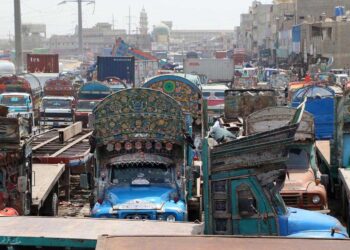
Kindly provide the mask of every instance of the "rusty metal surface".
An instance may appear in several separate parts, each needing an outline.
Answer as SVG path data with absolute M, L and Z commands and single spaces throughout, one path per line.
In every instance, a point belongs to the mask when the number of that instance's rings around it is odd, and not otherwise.
M 37 237 L 54 238 L 71 239 L 96 240 L 101 235 L 110 235 L 129 236 L 146 235 L 153 236 L 157 235 L 168 236 L 189 236 L 202 234 L 203 230 L 203 224 L 185 223 L 174 223 L 155 221 L 133 221 L 127 220 L 105 219 L 79 218 L 73 218 L 33 217 L 21 216 L 19 217 L 0 217 L 0 237 Z
M 321 154 L 321 156 L 329 165 L 330 163 L 331 156 L 330 151 L 330 141 L 328 140 L 324 140 L 320 141 L 316 141 L 316 148 L 319 154 Z
M 33 173 L 34 177 L 32 191 L 32 204 L 36 206 L 40 206 L 47 197 L 51 191 L 53 187 L 64 172 L 65 168 L 64 164 L 33 164 Z
M 12 143 L 19 144 L 20 140 L 19 135 L 20 137 L 19 130 L 19 126 L 18 119 L 14 118 L 10 118 L 0 117 L 0 142 L 1 144 L 5 143 Z
M 87 137 L 92 132 L 89 130 L 84 130 L 79 134 L 70 139 L 63 143 L 61 143 L 58 136 L 60 132 L 57 130 L 53 130 L 36 136 L 33 141 L 33 156 L 34 162 L 39 163 L 58 163 L 62 162 L 66 163 L 70 160 L 84 158 L 89 152 L 90 145 Z M 65 147 L 70 144 L 72 145 L 67 150 L 61 151 L 61 149 Z M 60 154 L 51 159 L 50 159 L 52 155 L 56 155 L 54 154 L 60 151 Z M 73 145 L 74 140 L 75 142 L 82 138 L 84 139 Z M 45 143 L 49 140 L 52 140 L 47 143 Z M 57 137 L 57 138 L 53 140 L 51 139 Z
M 269 107 L 262 110 L 255 112 L 248 116 L 246 123 L 247 129 L 247 133 L 249 135 L 263 132 L 282 127 L 287 125 L 292 119 L 295 114 L 296 110 L 295 108 L 283 107 Z M 295 138 L 297 141 L 312 140 L 314 139 L 314 120 L 312 114 L 304 111 L 302 119 L 296 133 Z
M 261 167 L 286 161 L 287 157 L 286 151 L 286 147 L 294 142 L 294 136 L 297 129 L 297 124 L 287 126 L 273 130 L 246 137 L 239 139 L 213 147 L 210 158 L 211 162 L 210 168 L 212 172 L 237 169 L 257 167 Z
M 232 249 L 239 250 L 248 249 L 271 250 L 275 249 L 284 250 L 306 249 L 310 250 L 331 249 L 347 250 L 350 249 L 350 240 L 335 240 L 313 239 L 301 239 L 279 238 L 265 237 L 267 238 L 250 238 L 228 237 L 213 237 L 209 236 L 187 237 L 149 237 L 145 236 L 131 237 L 105 236 L 101 236 L 98 240 L 96 250 L 109 250 L 126 249 L 131 250 L 135 249 L 152 250 L 156 249 L 177 250 L 198 250 L 209 249 L 232 250 Z
M 241 90 L 229 90 L 225 91 L 225 119 L 230 120 L 234 119 L 241 116 L 244 120 L 248 116 L 254 112 L 262 109 L 268 107 L 277 105 L 275 93 L 273 90 L 252 89 L 250 90 Z

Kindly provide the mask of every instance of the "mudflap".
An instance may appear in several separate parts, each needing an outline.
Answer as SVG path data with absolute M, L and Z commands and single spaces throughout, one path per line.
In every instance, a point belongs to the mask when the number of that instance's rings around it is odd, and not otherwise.
M 189 200 L 187 204 L 188 214 L 188 221 L 194 222 L 197 221 L 202 221 L 202 214 L 201 203 L 201 199 L 198 197 L 193 197 L 193 198 Z

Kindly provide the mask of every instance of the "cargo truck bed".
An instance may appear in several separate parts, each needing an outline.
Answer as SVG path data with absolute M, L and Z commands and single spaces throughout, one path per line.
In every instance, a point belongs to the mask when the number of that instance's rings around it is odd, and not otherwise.
M 64 172 L 65 168 L 65 164 L 33 164 L 32 169 L 33 169 L 33 173 L 32 202 L 32 206 L 36 206 L 38 210 L 41 208 L 44 202 Z
M 159 235 L 168 236 L 184 236 L 197 235 L 202 233 L 203 224 L 185 223 L 174 223 L 154 221 L 133 221 L 109 219 L 75 218 L 29 217 L 22 216 L 20 217 L 0 217 L 0 245 L 23 245 L 74 247 L 83 247 L 84 249 L 95 248 L 98 237 L 102 235 L 110 235 L 131 236 L 144 235 L 155 236 Z
M 116 250 L 120 249 L 136 250 L 140 249 L 147 250 L 159 249 L 176 250 L 178 249 L 185 250 L 220 249 L 221 250 L 244 249 L 257 249 L 262 250 L 281 249 L 285 250 L 304 249 L 312 250 L 327 249 L 343 249 L 345 250 L 350 248 L 350 241 L 346 240 L 320 239 L 299 239 L 268 237 L 253 237 L 209 236 L 180 236 L 168 237 L 140 236 L 136 237 L 112 236 L 103 236 L 98 239 L 96 250 Z

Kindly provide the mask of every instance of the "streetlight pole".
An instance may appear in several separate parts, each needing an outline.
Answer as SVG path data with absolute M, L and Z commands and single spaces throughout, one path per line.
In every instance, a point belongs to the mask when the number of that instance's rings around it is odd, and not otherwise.
M 14 0 L 14 15 L 15 35 L 15 42 L 16 62 L 16 73 L 18 74 L 23 72 L 23 61 L 22 42 L 22 36 L 21 17 L 21 9 L 20 0 Z
M 84 54 L 83 43 L 83 33 L 82 14 L 82 3 L 85 2 L 89 4 L 95 4 L 95 0 L 67 0 L 60 2 L 58 5 L 64 4 L 70 2 L 76 2 L 78 5 L 78 47 L 80 56 L 83 58 Z

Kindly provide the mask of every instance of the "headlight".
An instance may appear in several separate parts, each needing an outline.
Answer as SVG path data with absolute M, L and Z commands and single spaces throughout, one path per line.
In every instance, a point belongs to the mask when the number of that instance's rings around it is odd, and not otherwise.
M 175 216 L 174 215 L 170 215 L 166 217 L 168 218 L 166 220 L 169 222 L 175 222 L 176 220 Z
M 315 195 L 312 197 L 312 201 L 315 205 L 316 204 L 320 203 L 320 199 L 321 200 L 319 195 Z

